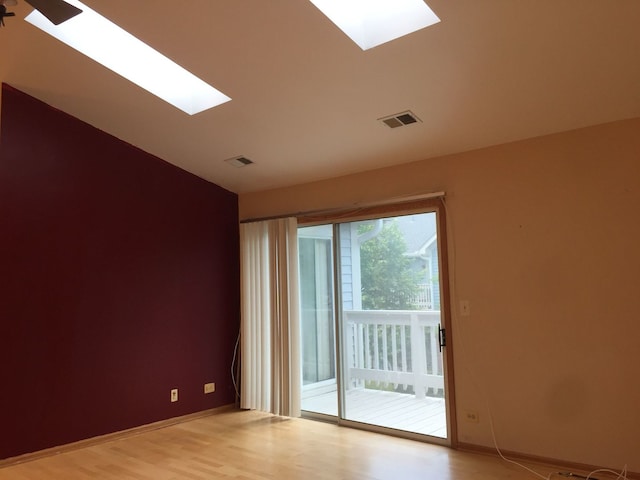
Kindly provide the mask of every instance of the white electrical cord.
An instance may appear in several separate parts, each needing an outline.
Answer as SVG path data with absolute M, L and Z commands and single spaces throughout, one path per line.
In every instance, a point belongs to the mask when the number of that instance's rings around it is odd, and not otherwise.
M 231 373 L 232 381 L 236 395 L 236 400 L 240 400 L 240 395 L 237 383 L 235 376 L 235 367 L 238 349 L 240 338 L 240 333 L 239 331 L 237 338 L 234 349 L 232 362 L 231 367 Z
M 620 473 L 617 472 L 609 469 L 597 469 L 591 472 L 586 476 L 586 480 L 595 480 L 592 476 L 593 474 L 598 473 L 606 473 L 614 475 L 616 475 L 616 480 L 627 480 L 627 465 L 625 465 Z

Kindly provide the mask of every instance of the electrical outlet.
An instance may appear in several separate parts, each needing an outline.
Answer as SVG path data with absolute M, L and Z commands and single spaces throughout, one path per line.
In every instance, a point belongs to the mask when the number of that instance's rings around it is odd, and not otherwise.
M 170 397 L 170 401 L 173 402 L 177 402 L 178 400 L 178 389 L 172 389 L 171 392 Z
M 465 420 L 470 423 L 479 423 L 479 416 L 478 412 L 469 410 L 464 412 Z
M 204 393 L 207 394 L 215 392 L 215 383 L 208 383 L 204 384 Z

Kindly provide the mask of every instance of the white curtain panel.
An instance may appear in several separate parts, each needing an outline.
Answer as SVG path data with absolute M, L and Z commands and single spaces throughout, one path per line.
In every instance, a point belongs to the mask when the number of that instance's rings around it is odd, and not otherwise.
M 300 362 L 300 332 L 298 280 L 297 225 L 295 217 L 240 224 L 241 256 L 241 408 L 260 410 L 283 416 L 300 416 L 301 377 Z

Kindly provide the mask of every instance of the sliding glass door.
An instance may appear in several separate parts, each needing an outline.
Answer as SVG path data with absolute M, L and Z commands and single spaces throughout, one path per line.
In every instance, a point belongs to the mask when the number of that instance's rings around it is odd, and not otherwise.
M 334 416 L 342 422 L 351 422 L 424 435 L 446 440 L 448 436 L 445 371 L 446 367 L 443 355 L 441 269 L 437 214 L 432 212 L 318 226 L 299 228 L 299 246 L 301 283 L 304 387 L 302 405 L 304 411 Z
M 341 415 L 343 419 L 443 438 L 447 438 L 443 361 L 439 340 L 439 329 L 441 324 L 437 234 L 435 213 L 421 214 L 339 224 L 341 252 L 342 289 L 354 292 L 351 298 L 343 297 L 339 319 L 342 336 L 343 408 Z
M 333 276 L 333 229 L 332 224 L 314 227 L 298 228 L 301 321 L 302 341 L 301 345 L 302 359 L 302 407 L 304 411 L 333 416 L 338 416 L 338 406 L 335 345 L 336 345 Z

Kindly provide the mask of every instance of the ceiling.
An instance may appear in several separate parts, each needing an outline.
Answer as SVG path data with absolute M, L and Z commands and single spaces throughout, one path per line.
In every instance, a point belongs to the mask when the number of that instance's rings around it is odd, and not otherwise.
M 640 0 L 429 0 L 429 5 L 441 19 L 441 23 L 364 52 L 307 0 L 180 0 L 84 0 L 86 4 L 231 97 L 232 101 L 191 117 L 109 71 L 21 20 L 32 10 L 24 1 L 11 8 L 18 16 L 5 19 L 6 28 L 0 29 L 0 80 L 7 83 L 171 163 L 236 193 L 269 189 L 429 158 L 596 124 L 640 116 Z M 422 122 L 392 130 L 376 119 L 411 109 Z M 244 168 L 235 168 L 223 160 L 242 155 L 256 162 Z

